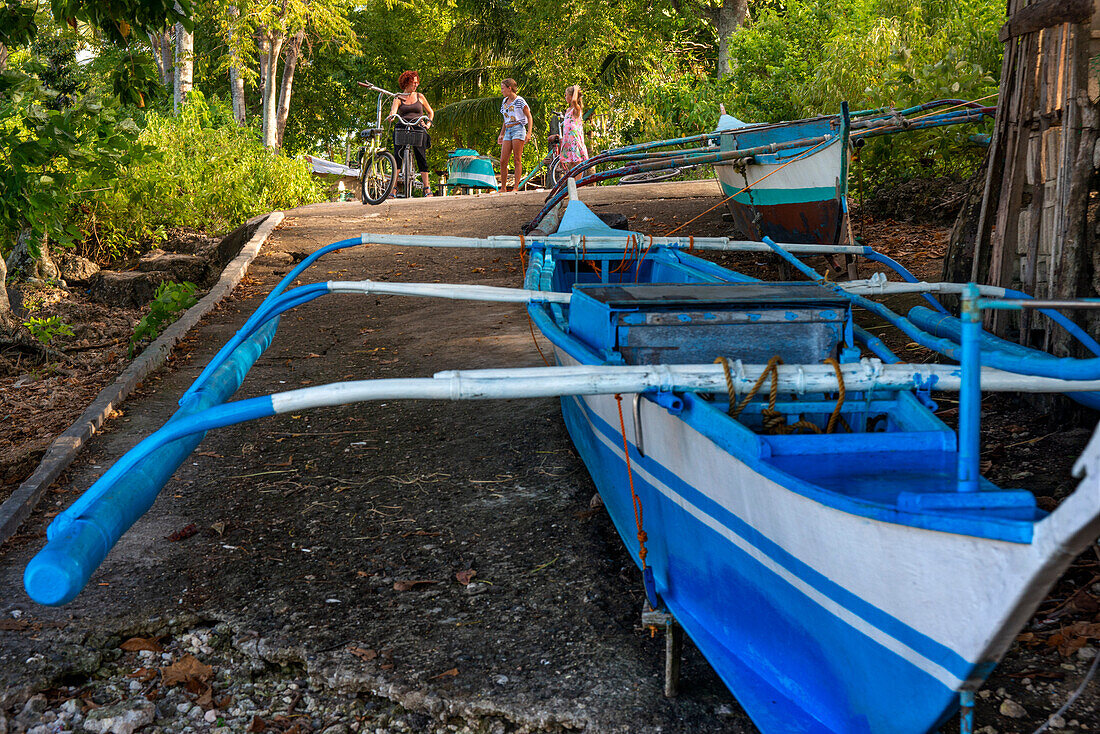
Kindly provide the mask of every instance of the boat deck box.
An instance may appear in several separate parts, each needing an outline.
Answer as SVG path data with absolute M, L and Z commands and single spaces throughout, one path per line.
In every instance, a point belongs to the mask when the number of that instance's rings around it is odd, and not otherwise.
M 805 282 L 753 283 L 728 284 L 658 284 L 576 285 L 569 307 L 569 332 L 609 359 L 617 352 L 626 364 L 706 364 L 721 356 L 761 365 L 777 354 L 786 363 L 816 363 L 836 355 L 840 341 L 851 343 L 849 305 L 843 298 L 817 284 Z

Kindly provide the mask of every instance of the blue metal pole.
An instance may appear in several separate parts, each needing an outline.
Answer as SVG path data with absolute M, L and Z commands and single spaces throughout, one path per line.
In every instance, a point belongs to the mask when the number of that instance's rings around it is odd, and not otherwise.
M 981 353 L 980 345 L 981 331 L 981 311 L 979 303 L 979 290 L 975 284 L 969 282 L 962 300 L 961 363 L 962 376 L 959 398 L 959 413 L 957 469 L 957 489 L 961 492 L 975 492 L 979 487 L 981 390 L 980 383 Z
M 975 693 L 970 690 L 964 690 L 959 692 L 960 704 L 960 734 L 973 734 Z

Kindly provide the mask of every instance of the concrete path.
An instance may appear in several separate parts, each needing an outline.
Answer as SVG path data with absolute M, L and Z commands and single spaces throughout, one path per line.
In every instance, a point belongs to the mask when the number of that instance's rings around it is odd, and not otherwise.
M 171 416 L 177 398 L 289 267 L 320 246 L 363 232 L 475 235 L 512 234 L 541 207 L 541 195 L 529 194 L 401 200 L 369 208 L 356 203 L 315 205 L 290 212 L 236 292 L 189 335 L 169 368 L 149 380 L 87 449 L 16 537 L 0 548 L 0 621 L 20 612 L 21 625 L 0 625 L 0 709 L 20 704 L 32 691 L 92 674 L 114 634 L 177 633 L 188 626 L 220 622 L 234 630 L 235 645 L 269 664 L 298 666 L 315 687 L 382 696 L 433 717 L 499 717 L 529 731 L 753 731 L 732 697 L 689 643 L 679 699 L 662 697 L 663 641 L 640 630 L 641 580 L 602 509 L 589 507 L 594 489 L 567 436 L 555 400 L 490 403 L 399 403 L 353 406 L 268 419 L 211 433 L 165 488 L 153 508 L 115 548 L 80 598 L 62 610 L 37 607 L 22 592 L 21 569 L 42 544 L 45 524 L 121 454 Z M 393 297 L 328 296 L 283 317 L 276 341 L 254 367 L 237 398 L 345 379 L 429 375 L 441 369 L 541 365 L 523 307 L 507 304 L 473 304 Z M 304 281 L 370 279 L 520 285 L 517 255 L 367 246 L 333 254 L 316 265 Z M 584 190 L 583 197 L 595 210 L 626 214 L 635 230 L 687 221 L 720 201 L 714 182 L 704 181 Z M 728 234 L 717 208 L 683 231 L 688 234 Z M 192 524 L 199 532 L 182 541 L 168 538 Z M 456 580 L 456 572 L 477 571 L 470 587 Z M 385 650 L 376 661 L 348 651 Z

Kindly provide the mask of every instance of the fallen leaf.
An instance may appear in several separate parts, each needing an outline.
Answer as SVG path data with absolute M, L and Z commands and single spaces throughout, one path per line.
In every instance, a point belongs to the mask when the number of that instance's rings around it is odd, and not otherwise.
M 195 701 L 195 703 L 202 707 L 205 711 L 214 708 L 212 692 L 212 686 L 206 685 L 201 691 Z
M 185 526 L 167 536 L 166 539 L 171 542 L 177 542 L 188 538 L 198 533 L 198 527 L 193 523 Z
M 0 630 L 7 631 L 18 631 L 27 629 L 32 627 L 32 624 L 26 620 L 16 619 L 0 619 Z
M 148 682 L 154 679 L 157 674 L 157 670 L 153 668 L 149 668 L 141 667 L 128 674 L 128 676 L 142 682 Z
M 456 580 L 463 585 L 467 585 L 472 582 L 477 573 L 475 569 L 470 569 L 458 572 L 455 575 Z
M 438 580 L 407 580 L 403 581 L 395 581 L 393 587 L 394 591 L 406 591 L 411 590 L 420 585 L 429 585 L 438 583 Z
M 432 680 L 439 679 L 446 677 L 453 677 L 457 676 L 459 671 L 456 667 L 443 672 L 431 678 Z
M 254 715 L 246 730 L 250 734 L 257 734 L 266 730 L 267 726 L 264 720 L 258 716 Z
M 164 649 L 155 638 L 147 638 L 133 637 L 123 642 L 120 646 L 122 650 L 131 652 L 145 650 L 159 653 L 164 651 Z
M 366 649 L 354 646 L 347 649 L 352 654 L 366 661 L 371 661 L 378 657 L 378 652 L 373 649 Z
M 212 530 L 213 530 L 220 536 L 224 535 L 226 527 L 226 523 L 223 521 L 217 521 L 210 526 Z
M 193 681 L 207 681 L 213 676 L 213 668 L 202 663 L 192 655 L 188 654 L 175 663 L 162 669 L 162 681 L 165 686 L 172 686 Z

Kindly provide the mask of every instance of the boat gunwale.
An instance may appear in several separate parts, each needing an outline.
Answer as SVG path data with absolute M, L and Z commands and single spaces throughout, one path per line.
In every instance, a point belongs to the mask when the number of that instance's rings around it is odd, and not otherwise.
M 1024 544 L 1033 542 L 1035 525 L 1049 515 L 1038 509 L 1030 520 L 994 516 L 986 509 L 949 510 L 925 508 L 901 508 L 897 505 L 861 499 L 822 486 L 787 472 L 767 460 L 771 454 L 768 441 L 699 396 L 684 393 L 684 411 L 679 417 L 701 434 L 761 475 L 825 506 L 865 518 L 924 530 L 945 532 L 997 541 Z M 607 360 L 568 332 L 564 324 L 562 303 L 531 302 L 527 307 L 533 323 L 552 344 L 583 364 L 595 365 L 608 364 Z M 549 277 L 561 260 L 553 255 L 559 252 L 569 261 L 574 249 L 539 243 L 532 243 L 532 256 L 525 279 L 527 286 L 534 290 L 553 291 Z M 649 256 L 670 255 L 682 266 L 691 267 L 684 257 L 707 265 L 706 270 L 718 269 L 732 276 L 737 274 L 713 263 L 679 251 L 666 251 L 658 245 Z M 907 400 L 928 412 L 932 419 L 947 428 L 935 415 L 919 404 L 910 393 L 898 392 L 895 401 Z M 833 442 L 824 442 L 820 454 L 832 453 L 828 444 L 845 440 L 843 434 L 836 434 Z M 1000 491 L 999 487 L 983 479 L 982 491 Z M 603 254 L 622 257 L 622 253 L 594 251 L 586 253 L 589 258 Z M 655 402 L 654 396 L 642 393 L 646 399 Z M 545 254 L 550 254 L 550 268 L 546 264 Z M 943 451 L 953 457 L 956 452 Z

